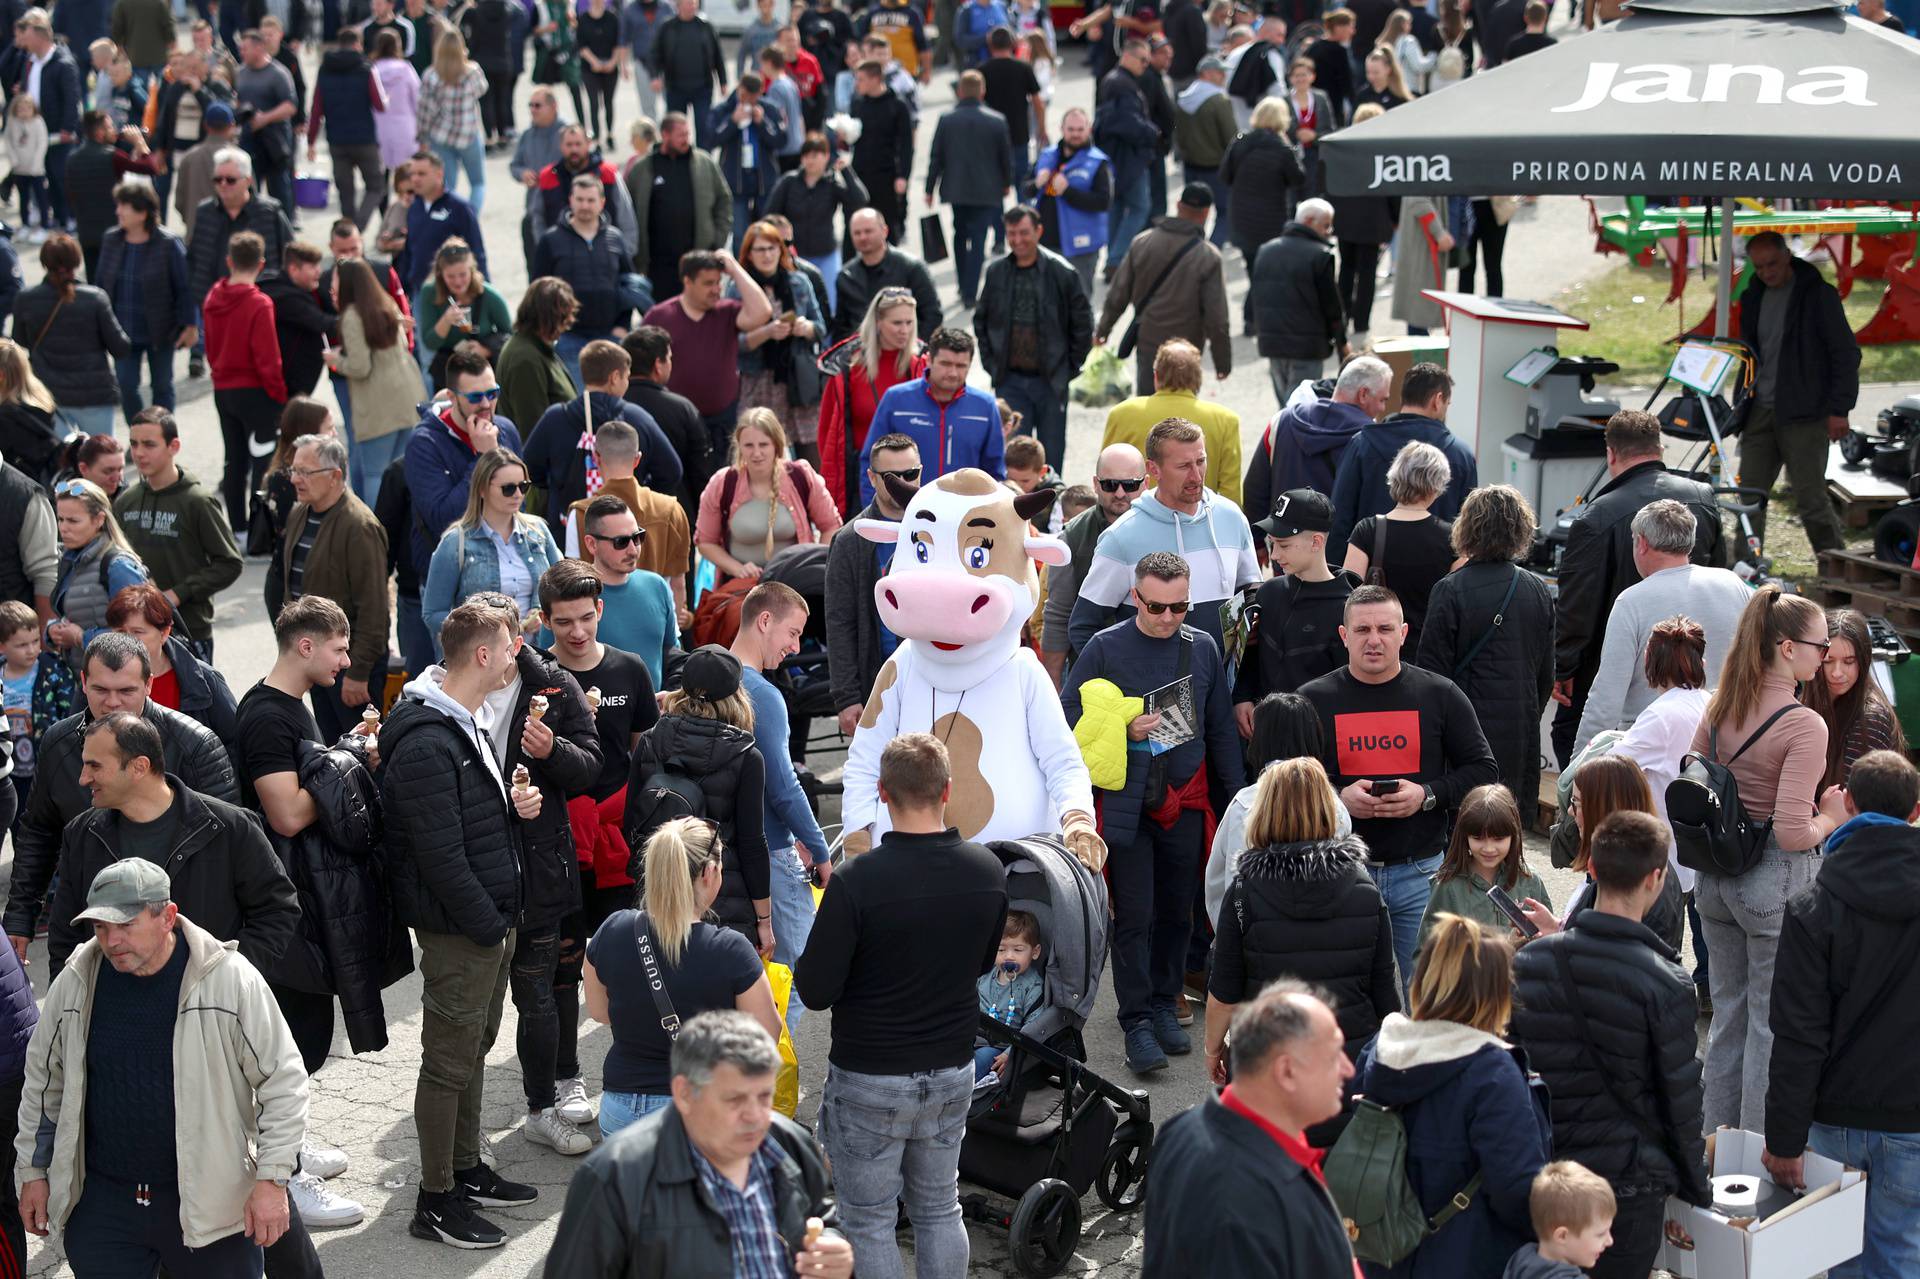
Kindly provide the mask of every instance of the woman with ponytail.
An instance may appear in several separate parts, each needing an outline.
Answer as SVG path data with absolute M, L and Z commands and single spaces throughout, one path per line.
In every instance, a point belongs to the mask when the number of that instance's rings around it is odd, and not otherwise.
M 1513 1007 L 1512 947 L 1505 937 L 1461 916 L 1442 914 L 1435 919 L 1413 974 L 1408 1015 L 1389 1014 L 1359 1067 L 1353 1090 L 1400 1113 L 1408 1137 L 1407 1177 L 1429 1219 L 1478 1177 L 1468 1205 L 1396 1267 L 1367 1266 L 1369 1279 L 1450 1279 L 1501 1274 L 1511 1254 L 1534 1237 L 1528 1206 L 1532 1180 L 1550 1156 L 1550 1127 L 1544 1090 L 1532 1088 L 1524 1052 L 1503 1040 Z
M 723 848 L 718 827 L 703 818 L 679 818 L 661 825 L 646 842 L 642 855 L 644 889 L 637 909 L 619 910 L 608 917 L 588 943 L 583 976 L 588 1015 L 612 1028 L 614 1037 L 604 1066 L 599 1125 L 603 1138 L 670 1104 L 672 1038 L 663 1028 L 649 973 L 658 973 L 660 994 L 683 1023 L 702 1012 L 733 1008 L 750 1014 L 776 1038 L 782 1028 L 761 959 L 743 933 L 706 922 L 706 916 L 721 889 Z
M 1818 851 L 1831 831 L 1847 819 L 1842 791 L 1834 786 L 1822 797 L 1817 791 L 1828 766 L 1828 725 L 1818 712 L 1798 703 L 1799 685 L 1818 677 L 1831 645 L 1826 615 L 1816 603 L 1769 585 L 1760 589 L 1746 608 L 1690 749 L 1731 765 L 1745 812 L 1753 822 L 1772 820 L 1761 859 L 1741 877 L 1699 872 L 1696 883 L 1696 904 L 1713 959 L 1709 975 L 1713 1014 L 1704 1069 L 1704 1117 L 1708 1132 L 1725 1124 L 1763 1133 L 1772 1037 L 1769 1019 L 1775 960 L 1786 901 L 1815 880 Z

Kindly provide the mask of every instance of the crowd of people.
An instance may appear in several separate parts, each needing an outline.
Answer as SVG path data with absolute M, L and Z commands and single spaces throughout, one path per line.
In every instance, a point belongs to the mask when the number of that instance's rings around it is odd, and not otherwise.
M 1097 107 L 1049 115 L 1061 55 L 1044 4 L 873 5 L 760 8 L 731 68 L 699 3 L 354 2 L 219 7 L 179 46 L 167 0 L 119 0 L 96 34 L 61 5 L 20 12 L 0 66 L 23 230 L 45 273 L 13 296 L 0 361 L 0 654 L 5 655 L 0 811 L 14 851 L 0 956 L 0 1112 L 18 1156 L 0 1213 L 0 1268 L 57 1228 L 76 1274 L 320 1275 L 310 1232 L 359 1224 L 367 1209 L 328 1185 L 349 1160 L 308 1122 L 309 1090 L 344 1028 L 350 1054 L 388 1046 L 383 990 L 420 971 L 413 1238 L 470 1250 L 508 1241 L 483 1210 L 538 1201 L 482 1157 L 484 1072 L 511 1000 L 527 1142 L 576 1158 L 548 1275 L 899 1275 L 902 1207 L 921 1276 L 966 1272 L 958 1156 L 975 1090 L 1014 1069 L 981 1017 L 1019 1027 L 1047 1003 L 1054 942 L 974 834 L 986 747 L 960 709 L 899 733 L 907 568 L 943 557 L 1030 588 L 1013 625 L 1036 694 L 1076 743 L 1045 763 L 1061 848 L 1099 874 L 1112 922 L 1104 969 L 1133 1075 L 1195 1053 L 1217 1095 L 1161 1125 L 1145 1219 L 1145 1272 L 1644 1277 L 1678 1229 L 1668 1199 L 1708 1204 L 1702 1135 L 1730 1125 L 1764 1134 L 1773 1178 L 1794 1187 L 1809 1148 L 1869 1172 L 1863 1276 L 1912 1273 L 1917 1222 L 1897 1183 L 1915 1144 L 1911 1083 L 1887 1066 L 1910 1036 L 1919 786 L 1860 617 L 1736 575 L 1711 488 L 1665 468 L 1659 419 L 1630 409 L 1606 424 L 1608 484 L 1578 510 L 1552 592 L 1532 569 L 1538 514 L 1448 427 L 1453 377 L 1365 354 L 1379 258 L 1399 233 L 1396 301 L 1458 243 L 1499 292 L 1502 205 L 1328 196 L 1315 144 L 1333 130 L 1548 42 L 1542 5 L 1333 8 L 1318 39 L 1289 46 L 1287 18 L 1185 0 L 1089 12 Z M 1858 390 L 1831 287 L 1763 235 L 1751 241 L 1760 470 L 1799 478 Z M 1389 1258 L 1348 1202 L 1361 1094 L 1403 1128 L 1407 1193 L 1428 1229 Z M 1754 833 L 1738 867 L 1683 856 L 1666 799 L 1689 754 L 1725 765 Z M 1233 370 L 1225 243 L 1245 260 L 1247 313 L 1279 409 L 1243 458 L 1240 416 L 1200 392 Z M 274 664 L 238 696 L 216 663 L 215 603 L 262 556 Z M 1067 456 L 1068 384 L 1106 343 L 1137 375 L 1091 458 Z M 488 277 L 487 158 L 509 154 L 529 285 L 511 302 Z M 917 141 L 930 148 L 922 199 L 949 207 L 960 312 L 948 312 L 906 231 Z M 864 749 L 839 857 L 806 753 L 815 717 Z M 182 467 L 177 359 L 211 382 L 224 459 L 217 481 Z M 793 1030 L 809 1008 L 833 1015 L 816 1122 L 797 1124 Z M 293 198 L 299 138 L 330 156 L 340 216 L 306 240 Z M 1557 908 L 1525 847 L 1547 805 L 1552 863 L 1582 877 Z M 957 71 L 955 108 L 923 121 L 920 90 L 940 62 Z M 1840 537 L 1824 496 L 1794 484 L 1817 546 Z M 616 86 L 626 76 L 643 111 L 615 162 Z M 949 549 L 921 526 L 963 499 L 974 517 Z M 582 1009 L 612 1031 L 604 1063 L 581 1062 Z M 42 930 L 51 985 L 36 1004 L 25 964 Z

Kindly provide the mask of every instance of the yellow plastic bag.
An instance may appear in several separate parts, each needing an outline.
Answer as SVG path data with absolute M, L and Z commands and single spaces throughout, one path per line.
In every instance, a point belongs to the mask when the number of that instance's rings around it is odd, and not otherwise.
M 780 1064 L 776 1080 L 774 1103 L 776 1110 L 788 1118 L 793 1118 L 798 1108 L 799 1092 L 797 1058 L 786 1020 L 792 985 L 792 972 L 787 966 L 766 960 L 762 963 L 771 987 L 777 1016 L 781 1023 L 778 1045 Z
M 1092 348 L 1083 362 L 1082 371 L 1070 382 L 1069 393 L 1072 402 L 1092 408 L 1108 407 L 1128 398 L 1132 393 L 1132 380 L 1127 363 L 1108 346 L 1097 346 Z

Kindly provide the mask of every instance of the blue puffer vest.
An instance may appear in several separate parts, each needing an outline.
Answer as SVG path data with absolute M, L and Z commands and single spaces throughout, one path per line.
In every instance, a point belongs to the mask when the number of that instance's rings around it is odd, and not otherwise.
M 1055 202 L 1062 255 L 1071 258 L 1097 252 L 1106 245 L 1108 236 L 1108 214 L 1105 210 L 1092 212 L 1075 209 L 1064 198 Z M 1100 166 L 1111 160 L 1099 147 L 1090 145 L 1076 152 L 1062 163 L 1059 159 L 1059 147 L 1052 147 L 1043 153 L 1037 167 L 1049 168 L 1057 164 L 1071 188 L 1083 191 L 1091 189 Z
M 329 143 L 335 145 L 367 145 L 378 141 L 369 87 L 370 67 L 359 51 L 335 49 L 325 53 L 314 86 L 324 108 L 325 127 Z

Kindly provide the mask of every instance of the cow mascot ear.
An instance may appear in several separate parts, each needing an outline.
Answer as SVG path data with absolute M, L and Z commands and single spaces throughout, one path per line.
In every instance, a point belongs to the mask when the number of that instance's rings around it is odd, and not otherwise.
M 1063 541 L 1048 534 L 1025 538 L 1025 549 L 1032 558 L 1041 563 L 1056 567 L 1067 564 L 1071 558 L 1071 551 Z M 1014 509 L 1022 520 L 1030 521 L 1050 509 L 1057 497 L 1054 493 L 1038 489 L 1031 493 L 1021 494 L 1013 498 Z
M 877 543 L 896 543 L 899 539 L 899 523 L 894 521 L 864 519 L 854 521 L 855 530 L 860 536 Z M 882 475 L 881 479 L 894 503 L 904 512 L 918 492 L 920 485 L 905 482 L 893 475 Z

